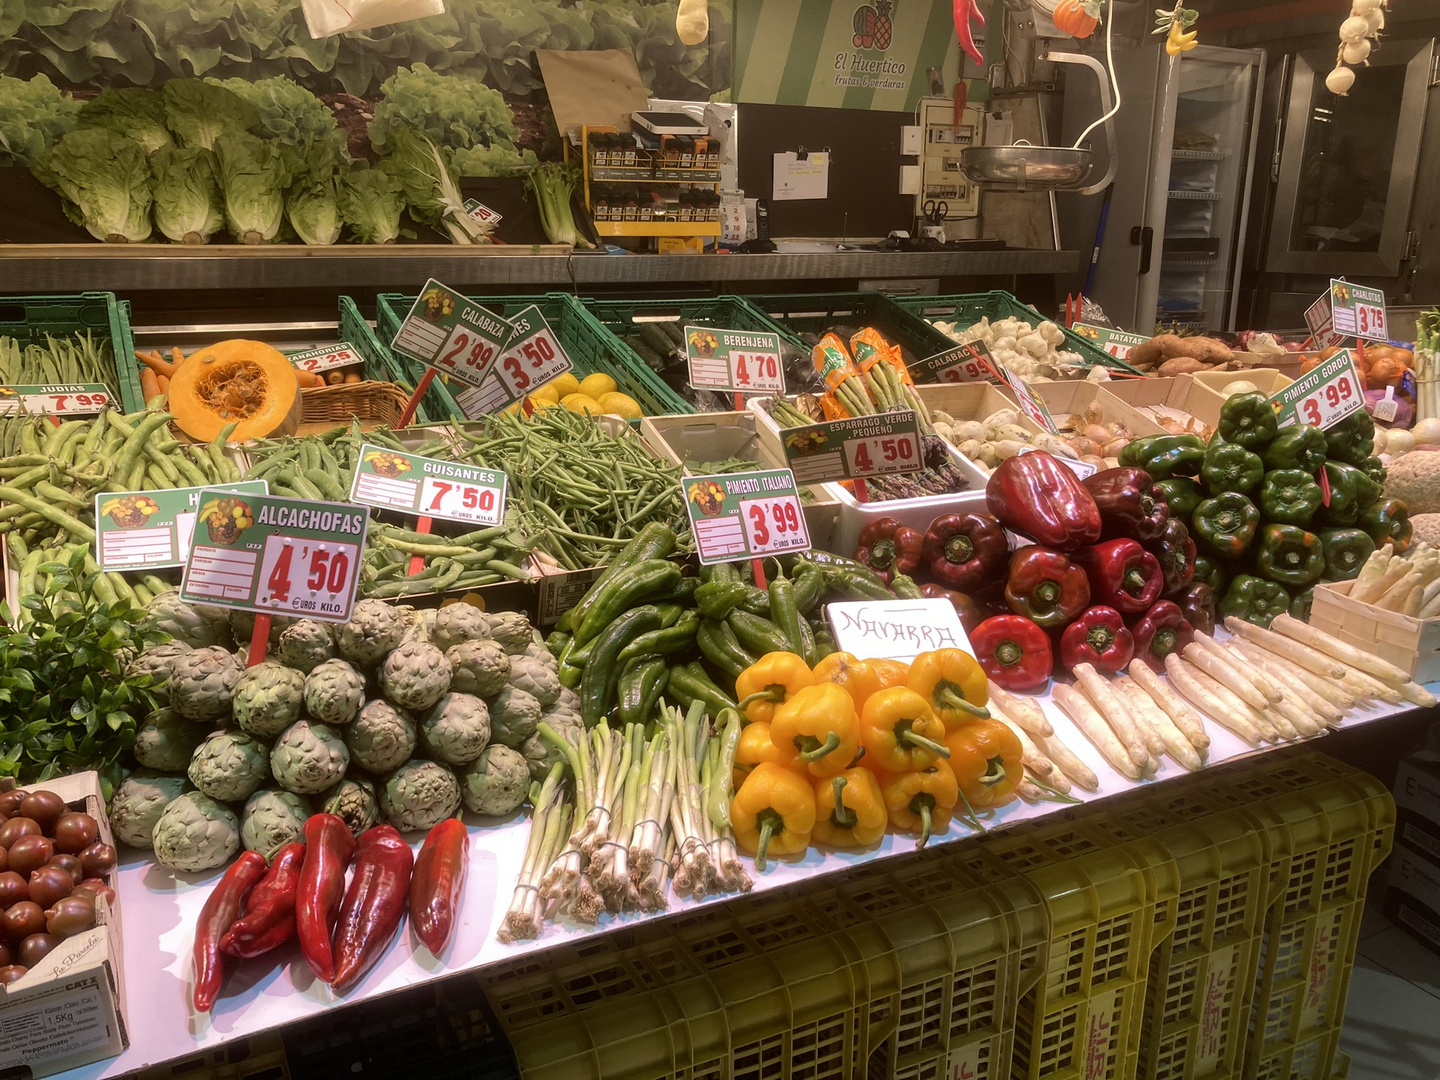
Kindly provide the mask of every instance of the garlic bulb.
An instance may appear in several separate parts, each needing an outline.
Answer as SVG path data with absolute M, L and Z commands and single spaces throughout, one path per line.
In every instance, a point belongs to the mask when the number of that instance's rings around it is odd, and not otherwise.
M 1327 90 L 1338 96 L 1345 96 L 1354 84 L 1355 74 L 1352 69 L 1342 66 L 1338 66 L 1327 75 L 1325 82 Z
M 1369 19 L 1365 16 L 1352 15 L 1341 24 L 1339 32 L 1340 39 L 1344 42 L 1352 42 L 1362 40 L 1370 35 L 1371 29 Z
M 1353 0 L 1352 7 L 1352 15 L 1364 15 L 1381 5 L 1379 0 Z
M 1369 35 L 1372 36 L 1384 28 L 1385 23 L 1383 7 L 1377 6 L 1372 8 L 1367 12 L 1363 16 L 1366 21 L 1369 28 Z
M 1363 39 L 1357 42 L 1349 42 L 1344 45 L 1341 51 L 1341 57 L 1346 64 L 1357 65 L 1368 62 L 1368 57 L 1371 51 L 1371 45 L 1369 39 Z

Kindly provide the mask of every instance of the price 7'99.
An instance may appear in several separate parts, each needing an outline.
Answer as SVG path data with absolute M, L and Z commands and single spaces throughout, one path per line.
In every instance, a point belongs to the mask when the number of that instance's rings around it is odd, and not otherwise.
M 83 408 L 90 408 L 103 409 L 108 403 L 108 396 L 104 394 L 53 394 L 47 395 L 51 402 L 51 411 L 58 413 Z
M 1319 427 L 1334 412 L 1341 410 L 1347 403 L 1357 399 L 1357 391 L 1350 376 L 1347 374 L 1328 383 L 1301 402 L 1301 411 L 1307 424 Z M 1324 407 L 1323 413 L 1321 405 L 1322 400 Z

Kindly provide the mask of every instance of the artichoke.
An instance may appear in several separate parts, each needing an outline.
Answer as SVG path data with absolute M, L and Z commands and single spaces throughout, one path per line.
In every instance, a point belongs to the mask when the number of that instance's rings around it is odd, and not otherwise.
M 233 811 L 200 792 L 193 791 L 178 796 L 167 805 L 155 823 L 152 835 L 152 844 L 157 860 L 164 865 L 180 871 L 199 872 L 217 868 L 226 864 L 240 847 L 239 821 Z
M 415 642 L 431 642 L 430 633 L 436 614 L 435 609 L 418 609 L 408 606 L 401 606 L 396 608 L 400 615 L 404 630 L 400 643 Z
M 542 783 L 554 765 L 568 763 L 564 753 L 543 737 L 538 730 L 521 745 L 520 752 L 526 761 L 532 779 Z M 565 714 L 554 716 L 546 716 L 543 721 L 563 739 L 575 746 L 580 746 L 585 736 L 583 725 L 577 716 L 572 720 Z
M 194 649 L 177 657 L 172 666 L 168 689 L 171 707 L 187 719 L 198 721 L 214 721 L 230 714 L 232 695 L 244 669 L 238 658 L 222 647 L 211 646 Z
M 269 858 L 272 852 L 283 844 L 304 841 L 304 825 L 311 812 L 310 803 L 304 798 L 288 791 L 263 789 L 254 793 L 246 803 L 241 816 L 241 838 L 243 846 L 248 850 L 257 852 Z
M 343 734 L 354 764 L 377 775 L 387 773 L 409 760 L 417 744 L 416 724 L 404 710 L 398 710 L 382 699 L 375 699 L 365 704 L 354 723 L 344 729 Z
M 556 702 L 559 698 L 561 687 L 558 677 L 558 666 L 553 668 L 539 661 L 522 654 L 510 657 L 510 676 L 508 680 L 509 685 L 525 691 L 537 699 L 543 707 Z
M 534 696 L 516 687 L 507 685 L 500 693 L 492 697 L 488 702 L 491 722 L 491 740 L 518 750 L 531 735 L 535 734 L 542 715 L 542 707 Z
M 487 616 L 481 609 L 463 601 L 459 601 L 440 608 L 435 614 L 434 623 L 430 630 L 430 641 L 443 651 L 467 641 L 491 638 Z
M 300 719 L 280 736 L 271 752 L 270 767 L 275 780 L 288 791 L 303 795 L 319 793 L 333 786 L 343 778 L 349 762 L 349 752 L 338 731 L 323 724 Z
M 373 667 L 399 646 L 405 633 L 406 625 L 394 606 L 377 599 L 362 599 L 355 604 L 351 620 L 338 628 L 337 645 L 341 657 L 361 667 Z
M 367 779 L 347 777 L 334 787 L 320 796 L 323 812 L 334 814 L 342 818 L 353 833 L 357 836 L 380 822 L 379 804 L 374 785 Z
M 444 654 L 452 666 L 451 690 L 486 698 L 498 693 L 508 682 L 510 670 L 510 659 L 498 642 L 490 639 L 476 639 L 453 646 Z
M 486 616 L 491 637 L 498 641 L 508 654 L 516 654 L 523 653 L 533 640 L 532 626 L 524 612 L 500 612 L 490 613 Z
M 187 772 L 190 782 L 199 790 L 213 799 L 226 802 L 241 802 L 247 799 L 265 783 L 269 769 L 269 751 L 265 744 L 243 732 L 223 731 L 210 735 L 195 751 Z
M 460 778 L 462 799 L 466 808 L 477 814 L 497 816 L 511 813 L 524 803 L 531 780 L 531 773 L 525 758 L 515 750 L 498 744 L 487 747 L 478 759 L 462 771 Z
M 161 593 L 148 605 L 144 623 L 196 649 L 212 646 L 228 646 L 232 640 L 230 629 L 229 614 L 226 609 L 202 605 L 190 605 L 181 600 L 177 589 Z
M 169 700 L 167 685 L 175 661 L 183 654 L 191 651 L 191 646 L 182 641 L 175 640 L 166 643 L 152 646 L 143 651 L 126 665 L 125 676 L 130 677 L 145 675 L 151 676 L 150 688 L 157 701 L 163 703 Z
M 580 714 L 581 704 L 578 694 L 572 689 L 563 685 L 554 705 L 568 710 L 578 715 Z
M 187 769 L 195 750 L 205 738 L 205 729 L 187 720 L 170 708 L 161 708 L 152 713 L 138 728 L 132 750 L 137 762 L 142 766 L 164 772 L 181 772 Z
M 484 701 L 472 695 L 460 693 L 447 693 L 421 717 L 419 725 L 419 738 L 427 754 L 438 761 L 454 766 L 468 765 L 479 757 L 490 739 L 490 724 L 488 710 Z
M 314 620 L 299 620 L 281 633 L 275 656 L 281 663 L 308 675 L 316 666 L 337 656 L 334 640 L 328 624 Z
M 412 760 L 389 777 L 380 793 L 380 808 L 386 820 L 400 831 L 427 830 L 455 813 L 461 802 L 460 784 L 454 774 L 443 765 L 431 761 Z
M 152 770 L 142 769 L 131 774 L 115 792 L 109 808 L 109 816 L 112 831 L 117 840 L 130 846 L 145 849 L 151 848 L 154 825 L 168 805 L 183 792 L 186 782 L 185 777 L 161 774 Z
M 430 643 L 412 642 L 403 645 L 389 654 L 381 666 L 379 680 L 385 697 L 396 706 L 418 712 L 430 708 L 450 687 L 452 668 L 444 653 Z
M 521 655 L 544 664 L 548 667 L 558 671 L 558 661 L 556 656 L 552 654 L 542 641 L 532 640 Z
M 252 643 L 257 616 L 255 612 L 233 609 L 230 614 L 230 624 L 232 633 L 237 646 L 249 647 Z M 268 649 L 276 647 L 284 631 L 299 621 L 295 616 L 271 615 L 271 621 L 266 643 Z
M 299 671 L 275 662 L 266 661 L 245 670 L 236 686 L 232 701 L 233 717 L 241 729 L 260 738 L 272 739 L 297 719 L 304 701 L 305 678 Z
M 355 718 L 364 700 L 365 681 L 360 672 L 343 660 L 336 659 L 323 662 L 313 669 L 305 679 L 303 697 L 306 710 L 311 718 L 325 723 L 336 724 L 348 723 Z

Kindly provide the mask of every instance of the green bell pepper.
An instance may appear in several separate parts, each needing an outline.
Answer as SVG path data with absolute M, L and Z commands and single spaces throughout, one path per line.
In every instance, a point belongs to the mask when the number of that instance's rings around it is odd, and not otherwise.
M 1275 411 L 1269 399 L 1261 392 L 1230 395 L 1221 408 L 1217 430 L 1226 443 L 1236 444 L 1249 450 L 1260 450 L 1276 437 L 1278 431 Z
M 1197 476 L 1204 459 L 1205 443 L 1198 435 L 1162 435 L 1145 437 L 1131 441 L 1121 452 L 1118 459 L 1121 466 L 1139 467 L 1148 472 L 1153 480 L 1163 480 L 1175 475 Z
M 1361 408 L 1325 431 L 1327 459 L 1359 467 L 1373 454 L 1375 427 L 1371 415 Z
M 1341 581 L 1355 578 L 1366 561 L 1376 548 L 1376 543 L 1363 528 L 1328 528 L 1317 531 L 1323 546 L 1325 562 L 1325 576 L 1327 580 Z
M 1352 466 L 1327 461 L 1324 467 L 1329 483 L 1330 495 L 1329 504 L 1320 510 L 1319 519 L 1325 524 L 1334 526 L 1353 525 L 1357 523 L 1360 516 L 1378 501 L 1383 492 L 1382 487 L 1362 471 Z
M 1195 561 L 1193 581 L 1205 583 L 1210 586 L 1216 596 L 1222 595 L 1231 575 L 1231 570 L 1220 559 L 1207 555 L 1199 555 Z
M 1321 577 L 1326 568 L 1325 553 L 1320 537 L 1298 526 L 1281 524 L 1269 524 L 1260 531 L 1255 560 L 1256 569 L 1261 576 L 1271 581 L 1294 587 L 1303 587 L 1311 584 Z
M 1298 469 L 1276 469 L 1265 474 L 1259 496 L 1261 510 L 1266 520 L 1295 526 L 1308 526 L 1322 505 L 1323 491 L 1312 475 Z
M 1166 500 L 1170 518 L 1188 522 L 1191 518 L 1196 507 L 1207 497 L 1203 488 L 1195 480 L 1184 477 L 1174 477 L 1154 483 L 1153 490 Z
M 1357 466 L 1364 473 L 1377 483 L 1383 486 L 1388 474 L 1385 466 L 1379 457 L 1370 456 Z
M 1262 457 L 1266 470 L 1281 469 L 1298 469 L 1312 474 L 1325 462 L 1326 444 L 1324 433 L 1317 428 L 1306 425 L 1294 425 L 1280 432 L 1262 452 Z
M 1192 517 L 1192 532 L 1201 548 L 1209 554 L 1222 558 L 1237 558 L 1246 551 L 1254 537 L 1261 518 L 1260 512 L 1248 498 L 1238 493 L 1228 492 L 1204 501 L 1196 509 Z
M 1247 574 L 1239 574 L 1231 582 L 1217 609 L 1221 617 L 1235 616 L 1247 622 L 1267 628 L 1276 616 L 1288 610 L 1291 600 L 1288 591 L 1280 584 Z
M 1314 585 L 1294 594 L 1288 609 L 1288 613 L 1291 617 L 1308 623 L 1313 605 Z
M 1213 496 L 1227 491 L 1248 494 L 1260 483 L 1264 473 L 1264 466 L 1260 457 L 1243 446 L 1234 443 L 1212 440 L 1206 452 L 1201 470 L 1201 477 Z
M 1397 555 L 1409 549 L 1413 531 L 1408 509 L 1404 501 L 1391 497 L 1383 497 L 1361 514 L 1357 525 L 1369 535 L 1377 547 L 1391 542 Z

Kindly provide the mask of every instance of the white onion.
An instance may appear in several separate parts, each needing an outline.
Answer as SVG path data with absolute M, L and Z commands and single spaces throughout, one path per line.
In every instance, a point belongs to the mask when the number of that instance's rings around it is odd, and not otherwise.
M 1226 384 L 1225 391 L 1227 397 L 1242 394 L 1255 393 L 1259 392 L 1258 386 L 1253 382 L 1246 380 L 1239 380 Z
M 1375 8 L 1380 5 L 1380 0 L 1353 0 L 1352 7 L 1352 15 L 1364 15 Z
M 1368 37 L 1371 31 L 1371 19 L 1373 12 L 1366 16 L 1351 16 L 1345 19 L 1342 23 L 1339 30 L 1339 36 L 1342 42 L 1358 41 Z
M 1386 434 L 1384 448 L 1386 453 L 1396 456 L 1409 452 L 1416 444 L 1416 440 L 1412 432 L 1401 429 L 1392 429 Z
M 1354 83 L 1356 75 L 1352 69 L 1342 66 L 1338 66 L 1327 75 L 1325 82 L 1327 90 L 1338 96 L 1345 96 Z
M 1430 417 L 1416 423 L 1411 431 L 1416 445 L 1427 445 L 1440 444 L 1440 418 Z
M 1383 9 L 1377 6 L 1366 13 L 1364 17 L 1369 28 L 1369 33 L 1365 36 L 1373 36 L 1385 27 L 1385 19 Z
M 1371 42 L 1367 39 L 1363 39 L 1357 42 L 1349 42 L 1344 45 L 1342 51 L 1342 58 L 1346 64 L 1357 65 L 1366 62 L 1371 50 Z

